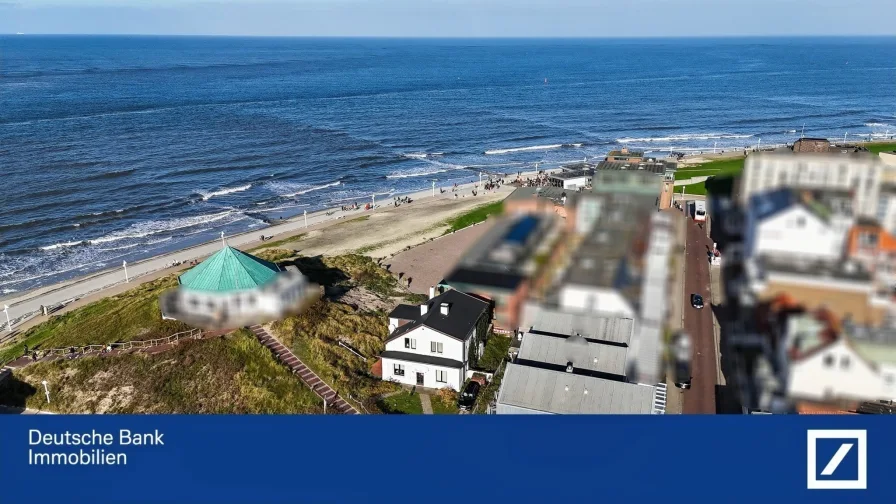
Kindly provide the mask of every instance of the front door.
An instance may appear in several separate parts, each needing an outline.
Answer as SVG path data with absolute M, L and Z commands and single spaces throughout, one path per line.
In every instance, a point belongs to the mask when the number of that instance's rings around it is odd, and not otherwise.
M 424 374 L 417 371 L 416 376 L 416 382 L 418 386 L 423 386 L 424 384 Z

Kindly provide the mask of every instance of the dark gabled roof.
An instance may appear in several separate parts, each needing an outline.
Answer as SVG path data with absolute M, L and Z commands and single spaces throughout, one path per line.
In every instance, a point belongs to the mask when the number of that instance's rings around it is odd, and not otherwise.
M 413 318 L 409 318 L 412 322 L 397 328 L 386 341 L 391 341 L 415 329 L 420 326 L 424 326 L 453 338 L 465 341 L 478 320 L 489 309 L 490 303 L 453 289 L 427 301 L 429 307 L 426 315 L 421 315 L 418 307 Z M 447 316 L 441 314 L 441 303 L 449 303 L 449 312 Z
M 451 368 L 463 368 L 463 363 L 456 360 L 424 354 L 419 354 L 407 352 L 393 351 L 384 351 L 381 355 L 382 358 L 386 358 L 413 362 Z
M 455 270 L 448 275 L 443 282 L 448 285 L 462 284 L 472 286 L 478 286 L 486 288 L 492 288 L 510 291 L 515 290 L 524 279 L 521 274 L 476 270 L 461 267 Z
M 391 311 L 388 315 L 389 318 L 395 318 L 405 320 L 413 320 L 420 316 L 420 310 L 418 306 L 409 305 L 403 304 L 399 304 L 396 308 Z

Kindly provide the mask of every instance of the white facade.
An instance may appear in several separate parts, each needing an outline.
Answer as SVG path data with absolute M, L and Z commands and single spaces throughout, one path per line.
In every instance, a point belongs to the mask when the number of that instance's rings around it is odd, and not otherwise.
M 873 366 L 859 356 L 845 340 L 840 340 L 809 356 L 790 365 L 787 387 L 790 398 L 823 401 L 827 401 L 840 399 L 869 401 L 884 400 L 896 400 L 896 373 L 891 367 L 879 368 Z
M 468 365 L 469 346 L 475 327 L 464 341 L 443 334 L 425 326 L 420 326 L 386 343 L 386 353 L 383 357 L 382 367 L 383 379 L 395 381 L 403 384 L 421 386 L 434 389 L 450 387 L 458 391 L 464 382 Z M 414 354 L 422 357 L 451 360 L 457 363 L 457 367 L 390 357 L 386 356 L 390 352 L 398 352 Z
M 878 156 L 858 154 L 793 153 L 788 152 L 768 152 L 751 154 L 747 157 L 743 174 L 743 183 L 740 192 L 741 204 L 746 205 L 752 195 L 786 187 L 851 191 L 853 195 L 853 210 L 857 216 L 874 217 L 878 211 L 878 201 L 884 169 L 892 169 L 883 163 Z
M 636 314 L 630 303 L 617 291 L 613 289 L 584 285 L 566 284 L 559 291 L 559 304 L 561 309 L 571 311 L 598 312 L 604 314 L 618 315 L 625 318 L 636 318 Z
M 844 242 L 847 235 L 846 229 L 833 225 L 819 217 L 801 204 L 795 203 L 788 208 L 760 221 L 749 220 L 745 233 L 745 252 L 747 258 L 763 255 L 784 256 L 793 256 L 813 260 L 837 260 L 843 256 Z

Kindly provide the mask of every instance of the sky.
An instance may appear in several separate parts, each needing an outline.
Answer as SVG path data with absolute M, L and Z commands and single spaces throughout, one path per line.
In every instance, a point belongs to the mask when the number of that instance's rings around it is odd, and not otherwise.
M 182 35 L 443 37 L 620 37 L 701 36 L 896 35 L 896 0 L 862 0 L 860 9 L 850 8 L 850 3 L 839 0 L 200 0 L 0 0 L 0 33 L 53 34 L 137 34 Z

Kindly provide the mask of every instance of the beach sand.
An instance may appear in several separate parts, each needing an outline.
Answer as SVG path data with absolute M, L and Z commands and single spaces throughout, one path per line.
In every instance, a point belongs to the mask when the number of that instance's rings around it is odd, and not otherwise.
M 327 215 L 328 209 L 308 215 L 308 228 L 304 227 L 304 216 L 265 229 L 226 238 L 229 244 L 246 251 L 258 251 L 267 248 L 289 248 L 307 256 L 324 254 L 329 255 L 357 252 L 373 257 L 387 257 L 403 250 L 439 237 L 447 230 L 446 221 L 480 206 L 502 200 L 515 189 L 510 185 L 495 190 L 472 195 L 472 183 L 458 189 L 458 198 L 447 188 L 445 194 L 437 193 L 433 198 L 430 191 L 411 194 L 412 202 L 394 208 L 391 197 L 378 198 L 376 210 L 343 212 L 338 209 L 331 215 Z M 3 301 L 9 305 L 15 331 L 23 331 L 48 319 L 38 315 L 16 324 L 15 319 L 38 310 L 41 304 L 52 305 L 77 298 L 52 314 L 62 314 L 108 296 L 116 295 L 163 276 L 189 269 L 191 260 L 201 260 L 220 249 L 220 241 L 128 264 L 131 275 L 129 284 L 124 282 L 121 270 L 99 272 L 85 277 L 40 288 Z M 260 233 L 273 238 L 264 243 L 259 240 Z M 180 266 L 169 266 L 173 261 L 184 261 Z

